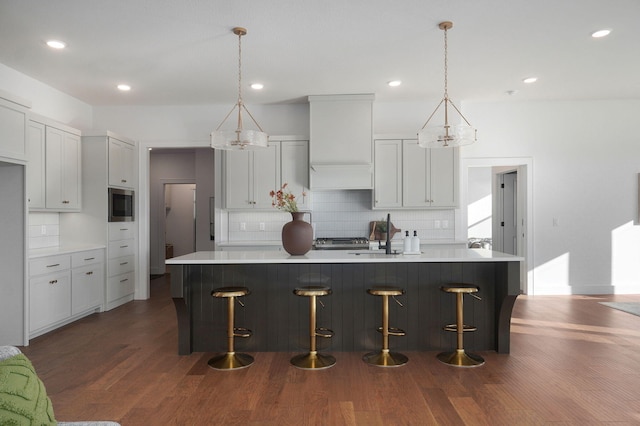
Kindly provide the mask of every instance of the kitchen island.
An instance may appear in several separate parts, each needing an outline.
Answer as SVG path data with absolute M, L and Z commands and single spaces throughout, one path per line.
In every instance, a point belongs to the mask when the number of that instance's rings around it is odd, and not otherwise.
M 414 255 L 389 255 L 374 251 L 311 251 L 302 256 L 291 256 L 281 251 L 264 251 L 198 252 L 165 260 L 171 271 L 171 293 L 176 310 L 178 323 L 178 354 L 226 351 L 226 302 L 211 297 L 211 291 L 217 287 L 242 285 L 250 288 L 251 294 L 242 300 L 246 307 L 236 309 L 236 326 L 250 328 L 254 333 L 249 339 L 236 338 L 236 350 L 249 352 L 272 351 L 297 352 L 308 348 L 308 303 L 306 299 L 293 295 L 293 289 L 298 286 L 320 284 L 332 287 L 332 295 L 320 298 L 326 307 L 318 307 L 318 326 L 330 328 L 336 333 L 332 339 L 318 339 L 318 349 L 332 351 L 369 351 L 380 347 L 381 335 L 375 331 L 381 324 L 381 304 L 379 298 L 367 294 L 366 290 L 374 285 L 389 284 L 404 288 L 407 294 L 398 298 L 402 305 L 390 302 L 390 325 L 406 330 L 406 336 L 392 338 L 390 346 L 396 350 L 450 350 L 455 348 L 455 333 L 444 332 L 441 327 L 455 321 L 455 299 L 440 290 L 440 286 L 450 283 L 472 283 L 479 286 L 481 300 L 467 299 L 464 307 L 465 323 L 476 325 L 478 332 L 465 334 L 465 347 L 475 351 L 492 350 L 502 353 L 509 353 L 511 312 L 520 288 L 520 257 L 483 249 L 443 248 L 433 247 Z

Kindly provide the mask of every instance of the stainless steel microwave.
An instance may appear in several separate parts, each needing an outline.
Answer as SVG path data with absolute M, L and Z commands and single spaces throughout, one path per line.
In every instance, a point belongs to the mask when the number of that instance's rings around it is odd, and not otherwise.
M 127 190 L 115 188 L 108 188 L 108 222 L 129 222 L 134 221 L 134 209 L 135 195 L 133 190 Z

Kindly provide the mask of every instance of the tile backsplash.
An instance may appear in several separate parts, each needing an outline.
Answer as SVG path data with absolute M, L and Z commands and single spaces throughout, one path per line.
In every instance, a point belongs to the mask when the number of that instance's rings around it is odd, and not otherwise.
M 312 211 L 305 219 L 313 224 L 316 237 L 369 237 L 369 221 L 386 220 L 387 213 L 391 213 L 391 220 L 395 227 L 404 231 L 395 235 L 395 239 L 402 239 L 405 230 L 409 230 L 411 235 L 415 229 L 419 237 L 424 240 L 455 239 L 455 213 L 454 209 L 442 210 L 371 210 L 372 200 L 372 190 L 341 190 L 339 191 L 319 191 L 312 194 Z M 291 219 L 290 214 L 274 210 L 274 212 L 229 212 L 228 218 L 229 240 L 234 241 L 280 240 L 282 226 Z
M 29 214 L 29 249 L 33 249 L 51 247 L 59 246 L 59 213 L 40 213 L 33 212 Z

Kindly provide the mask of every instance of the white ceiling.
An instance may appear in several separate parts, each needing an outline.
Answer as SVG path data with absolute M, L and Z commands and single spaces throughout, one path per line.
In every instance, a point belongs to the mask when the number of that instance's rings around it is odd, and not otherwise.
M 585 99 L 640 98 L 640 0 L 627 0 L 197 0 L 0 0 L 0 62 L 92 105 L 169 105 L 233 103 L 237 96 L 237 37 L 230 30 L 235 26 L 247 27 L 249 33 L 243 39 L 243 97 L 247 105 L 306 101 L 307 94 L 375 93 L 378 100 L 393 101 L 424 100 L 437 101 L 443 95 L 443 33 L 437 26 L 443 20 L 453 21 L 454 27 L 449 32 L 449 93 L 452 100 L 557 99 Z M 64 51 L 52 51 L 43 42 L 53 37 L 69 43 Z M 614 30 L 604 39 L 591 39 L 590 33 L 601 28 Z M 260 93 L 248 88 L 249 83 L 260 81 L 266 86 Z M 114 89 L 122 81 L 134 87 L 126 94 Z M 396 78 L 404 82 L 399 88 L 390 88 L 385 84 Z M 523 77 L 538 76 L 537 84 L 524 85 Z

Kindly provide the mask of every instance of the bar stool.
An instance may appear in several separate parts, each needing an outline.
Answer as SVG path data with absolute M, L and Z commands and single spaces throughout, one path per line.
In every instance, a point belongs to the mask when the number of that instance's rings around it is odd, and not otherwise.
M 438 354 L 437 357 L 441 362 L 454 366 L 463 367 L 473 367 L 483 365 L 485 361 L 482 357 L 476 354 L 465 352 L 463 345 L 463 336 L 464 332 L 473 332 L 477 330 L 477 327 L 464 324 L 463 313 L 463 298 L 464 294 L 468 294 L 479 300 L 482 299 L 473 293 L 479 292 L 479 287 L 471 284 L 449 284 L 441 287 L 442 291 L 456 294 L 456 323 L 447 325 L 442 328 L 446 331 L 457 332 L 457 350 L 450 352 L 443 352 Z
M 290 361 L 292 365 L 298 368 L 314 370 L 319 369 L 325 369 L 333 366 L 337 362 L 334 356 L 318 353 L 316 347 L 316 337 L 332 338 L 334 332 L 325 328 L 320 328 L 316 327 L 316 301 L 317 297 L 329 295 L 333 292 L 326 286 L 313 285 L 313 286 L 296 287 L 293 292 L 297 296 L 309 297 L 309 320 L 310 348 L 309 353 L 296 355 Z
M 227 298 L 227 353 L 215 356 L 208 361 L 208 365 L 213 368 L 219 370 L 229 370 L 245 368 L 251 365 L 254 361 L 253 357 L 244 353 L 236 353 L 234 349 L 234 337 L 241 337 L 246 338 L 252 335 L 251 330 L 234 326 L 234 305 L 236 298 L 249 295 L 250 291 L 245 287 L 223 287 L 212 290 L 211 296 L 218 298 Z M 243 303 L 237 298 L 238 303 L 244 307 Z
M 384 367 L 397 367 L 408 363 L 408 357 L 403 354 L 395 352 L 390 352 L 389 347 L 389 336 L 405 336 L 405 331 L 399 328 L 389 327 L 389 296 L 393 297 L 400 306 L 404 306 L 394 297 L 404 294 L 405 290 L 401 288 L 392 286 L 375 286 L 366 290 L 369 294 L 382 297 L 382 326 L 377 328 L 377 331 L 382 333 L 383 339 L 381 351 L 368 353 L 363 356 L 363 360 L 369 364 Z

